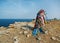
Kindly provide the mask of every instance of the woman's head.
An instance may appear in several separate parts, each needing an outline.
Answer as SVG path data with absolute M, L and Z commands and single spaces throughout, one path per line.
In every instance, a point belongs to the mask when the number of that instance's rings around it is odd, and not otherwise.
M 42 9 L 37 13 L 43 15 L 45 14 L 45 11 Z

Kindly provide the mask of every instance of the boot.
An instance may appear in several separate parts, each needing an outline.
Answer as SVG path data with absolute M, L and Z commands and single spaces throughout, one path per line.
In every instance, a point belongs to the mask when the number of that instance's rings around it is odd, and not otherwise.
M 39 28 L 40 33 L 46 34 L 44 33 L 46 32 L 44 32 L 42 27 Z

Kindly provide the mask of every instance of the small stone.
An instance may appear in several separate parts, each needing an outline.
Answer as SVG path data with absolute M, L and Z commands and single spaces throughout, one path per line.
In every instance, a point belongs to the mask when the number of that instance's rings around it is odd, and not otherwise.
M 29 32 L 27 31 L 22 32 L 25 34 L 26 34 Z
M 59 37 L 60 37 L 60 36 L 59 35 Z
M 26 27 L 22 27 L 23 30 L 27 30 L 27 28 Z
M 17 36 L 15 36 L 14 39 L 14 43 L 18 43 L 19 41 Z
M 45 31 L 45 34 L 48 34 L 48 31 Z
M 4 28 L 2 25 L 0 28 Z
M 56 40 L 56 38 L 55 37 L 51 37 L 52 40 Z
M 35 39 L 40 40 L 41 40 L 41 37 L 39 37 Z
M 23 34 L 23 31 L 18 32 L 21 34 Z
M 29 34 L 25 35 L 29 38 L 31 35 L 32 34 Z
M 14 28 L 14 24 L 11 24 L 7 27 L 11 28 Z

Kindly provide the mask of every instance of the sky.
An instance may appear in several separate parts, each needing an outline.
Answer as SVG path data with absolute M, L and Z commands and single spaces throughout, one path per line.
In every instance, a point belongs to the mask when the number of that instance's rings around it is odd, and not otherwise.
M 37 14 L 40 9 L 44 9 L 46 14 L 46 19 L 51 19 L 56 18 L 60 19 L 60 0 L 0 0 L 0 19 L 35 19 Z

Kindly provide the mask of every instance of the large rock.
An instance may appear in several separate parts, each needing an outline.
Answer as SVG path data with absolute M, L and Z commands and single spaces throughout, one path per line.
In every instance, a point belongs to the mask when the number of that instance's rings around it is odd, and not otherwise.
M 28 31 L 27 31 L 22 32 L 26 35 L 27 33 L 28 35 Z
M 34 27 L 34 23 L 33 22 L 29 22 L 28 25 L 28 26 L 33 27 Z
M 32 34 L 27 34 L 26 37 L 28 38 L 32 36 Z
M 21 27 L 21 29 L 25 30 L 29 30 L 29 28 L 25 27 Z
M 6 30 L 7 28 L 3 26 L 1 26 L 0 29 L 0 31 Z
M 7 27 L 11 28 L 14 28 L 14 24 L 11 24 Z
M 2 30 L 4 31 L 0 31 L 0 36 L 2 34 L 6 34 L 10 32 L 6 30 Z
M 23 31 L 20 31 L 19 34 L 23 34 Z
M 16 29 L 20 29 L 21 27 L 21 25 L 19 24 L 14 24 L 14 28 Z
M 58 40 L 54 37 L 51 37 L 52 40 Z
M 14 39 L 14 43 L 18 43 L 19 41 L 19 40 L 17 36 L 15 36 Z

